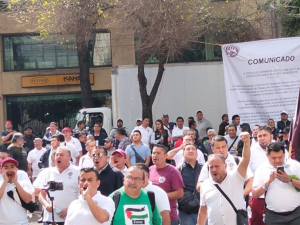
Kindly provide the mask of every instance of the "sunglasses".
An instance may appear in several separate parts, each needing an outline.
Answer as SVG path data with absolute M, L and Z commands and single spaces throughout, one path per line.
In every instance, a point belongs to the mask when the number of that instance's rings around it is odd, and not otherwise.
M 100 158 L 104 155 L 101 153 L 96 153 L 98 154 L 94 153 L 92 155 L 93 158 L 97 157 L 101 157 Z

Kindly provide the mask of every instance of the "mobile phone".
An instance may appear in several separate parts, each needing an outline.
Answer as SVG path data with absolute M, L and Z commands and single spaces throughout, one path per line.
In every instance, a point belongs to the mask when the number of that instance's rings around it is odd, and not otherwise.
M 280 171 L 284 172 L 284 166 L 277 166 L 277 173 Z

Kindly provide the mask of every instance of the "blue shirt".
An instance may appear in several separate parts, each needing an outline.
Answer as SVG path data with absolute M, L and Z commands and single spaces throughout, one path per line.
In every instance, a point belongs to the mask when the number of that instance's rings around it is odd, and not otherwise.
M 5 130 L 5 132 L 4 130 L 1 134 L 1 137 L 6 136 L 10 133 L 12 132 L 16 132 L 13 130 L 9 132 Z M 2 150 L 7 150 L 7 147 L 11 144 L 8 144 L 2 143 Z M 8 139 L 7 141 L 11 141 L 13 136 L 12 134 Z
M 132 144 L 127 146 L 125 150 L 126 154 L 130 156 L 130 161 L 131 165 L 132 165 L 136 163 L 136 159 L 135 154 L 131 147 L 132 146 L 133 146 L 136 152 L 145 160 L 146 160 L 146 156 L 151 156 L 151 152 L 149 146 L 142 143 L 141 143 L 140 147 L 135 146 L 134 143 Z

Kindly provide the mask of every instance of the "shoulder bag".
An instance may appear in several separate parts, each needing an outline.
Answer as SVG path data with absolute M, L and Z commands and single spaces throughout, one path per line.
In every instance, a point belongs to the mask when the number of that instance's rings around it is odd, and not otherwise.
M 132 150 L 134 151 L 136 160 L 136 163 L 145 163 L 145 160 L 138 154 L 134 148 L 134 146 L 132 145 L 130 145 Z

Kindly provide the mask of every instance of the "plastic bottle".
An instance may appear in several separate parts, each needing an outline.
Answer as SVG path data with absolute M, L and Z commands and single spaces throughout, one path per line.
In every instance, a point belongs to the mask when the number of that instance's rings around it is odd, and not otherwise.
M 252 211 L 250 206 L 247 207 L 247 212 L 248 218 L 251 218 L 252 216 Z
M 263 221 L 265 224 L 265 219 L 266 215 L 264 213 L 263 215 Z

